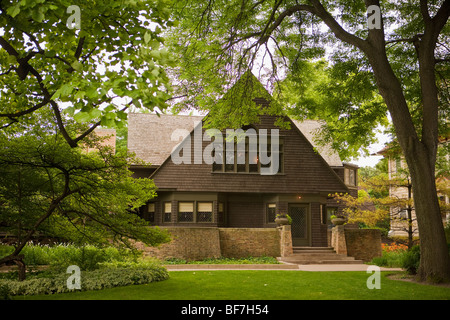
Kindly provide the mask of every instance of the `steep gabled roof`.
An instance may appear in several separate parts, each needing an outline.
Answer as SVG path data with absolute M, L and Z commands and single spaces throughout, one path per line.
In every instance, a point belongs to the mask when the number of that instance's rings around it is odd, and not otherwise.
M 196 122 L 202 120 L 204 116 L 199 116 L 161 115 L 146 113 L 130 113 L 128 116 L 128 147 L 129 151 L 134 152 L 138 158 L 150 163 L 154 166 L 159 166 L 169 157 L 172 150 L 179 142 L 178 140 L 172 141 L 171 137 L 173 132 L 177 129 L 186 130 L 188 133 L 192 131 Z
M 171 140 L 172 133 L 176 130 L 181 129 L 190 132 L 194 129 L 195 124 L 202 120 L 204 116 L 170 115 L 160 115 L 145 113 L 130 113 L 128 117 L 128 148 L 131 152 L 135 152 L 137 157 L 155 166 L 159 166 L 169 157 L 172 150 L 182 139 Z M 316 143 L 314 137 L 321 125 L 320 121 L 310 120 L 299 121 L 290 119 L 331 167 L 338 167 L 343 165 L 336 151 L 329 146 L 321 146 Z

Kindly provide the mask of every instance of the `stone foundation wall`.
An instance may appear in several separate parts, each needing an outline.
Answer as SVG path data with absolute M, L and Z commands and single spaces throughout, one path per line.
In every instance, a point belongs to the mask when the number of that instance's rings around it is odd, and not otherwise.
M 170 233 L 172 237 L 172 241 L 168 243 L 163 244 L 158 247 L 142 247 L 145 254 L 162 259 L 175 258 L 189 260 L 200 260 L 208 258 L 216 258 L 221 256 L 220 245 L 219 232 L 218 228 L 192 228 L 172 227 L 162 228 L 163 229 L 167 229 Z
M 292 254 L 292 244 L 290 226 L 284 226 L 281 228 L 218 228 L 214 227 L 208 228 L 195 228 L 169 227 L 165 228 L 171 233 L 173 240 L 169 243 L 163 244 L 158 247 L 148 247 L 141 245 L 139 248 L 144 250 L 145 254 L 162 259 L 175 258 L 187 260 L 201 260 L 207 258 L 215 258 L 219 257 L 238 258 L 265 256 L 277 257 Z
M 266 256 L 279 257 L 280 255 L 280 232 L 275 228 L 219 228 L 221 251 L 223 256 L 229 258 L 237 258 L 253 256 L 254 257 Z
M 345 229 L 345 238 L 347 249 L 347 255 L 366 262 L 371 260 L 375 257 L 381 256 L 382 252 L 381 241 L 381 234 L 380 230 L 372 229 Z

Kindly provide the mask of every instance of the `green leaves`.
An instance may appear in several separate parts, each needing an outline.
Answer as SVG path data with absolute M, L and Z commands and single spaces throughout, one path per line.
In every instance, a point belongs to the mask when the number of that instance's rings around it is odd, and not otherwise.
M 68 241 L 92 242 L 107 242 L 118 235 L 117 239 L 137 239 L 151 245 L 155 245 L 168 240 L 167 235 L 156 230 L 149 230 L 147 223 L 129 210 L 143 205 L 155 196 L 155 186 L 150 179 L 133 179 L 128 169 L 129 161 L 135 161 L 128 153 L 116 154 L 106 147 L 99 145 L 103 138 L 90 135 L 81 148 L 71 148 L 59 133 L 51 132 L 53 118 L 47 113 L 40 120 L 41 127 L 26 128 L 21 122 L 21 130 L 17 132 L 9 128 L 0 132 L 0 212 L 2 219 L 2 230 L 8 226 L 8 232 L 24 234 L 35 227 L 38 220 L 50 212 L 47 222 L 38 225 L 38 230 L 47 234 L 62 237 Z M 96 111 L 92 110 L 90 114 L 83 112 L 76 113 L 75 117 L 91 117 Z M 71 135 L 82 127 L 78 125 L 68 131 Z M 87 153 L 87 147 L 97 149 Z M 57 208 L 51 209 L 56 204 Z
M 174 23 L 170 20 L 170 2 L 165 0 L 96 2 L 85 0 L 77 1 L 76 5 L 80 7 L 81 30 L 68 29 L 66 23 L 70 16 L 65 10 L 70 4 L 63 0 L 48 1 L 40 0 L 21 0 L 4 5 L 8 19 L 0 15 L 0 27 L 3 31 L 0 52 L 0 114 L 20 113 L 29 110 L 33 112 L 35 105 L 41 101 L 51 99 L 64 111 L 64 115 L 81 123 L 92 124 L 100 120 L 103 125 L 112 126 L 121 125 L 124 120 L 123 114 L 114 114 L 127 106 L 125 101 L 132 101 L 136 108 L 151 110 L 157 107 L 161 110 L 167 108 L 167 100 L 170 96 L 171 88 L 165 69 L 175 61 L 163 45 L 162 35 L 165 29 Z M 0 117 L 0 126 L 7 125 L 11 117 Z M 26 64 L 20 69 L 15 51 L 19 58 L 26 58 Z
M 6 10 L 7 14 L 11 15 L 10 16 L 14 18 L 16 16 L 20 13 L 20 3 L 18 3 L 10 7 Z

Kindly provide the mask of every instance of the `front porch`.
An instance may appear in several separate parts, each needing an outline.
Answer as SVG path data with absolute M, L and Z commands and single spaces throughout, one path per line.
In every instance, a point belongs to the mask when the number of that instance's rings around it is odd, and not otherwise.
M 333 247 L 328 246 L 320 247 L 300 247 L 292 245 L 292 234 L 290 225 L 286 225 L 275 228 L 225 228 L 211 227 L 205 228 L 165 227 L 172 235 L 173 239 L 170 243 L 164 244 L 157 248 L 141 246 L 146 255 L 152 256 L 162 259 L 175 258 L 189 261 L 223 257 L 230 258 L 264 257 L 262 256 L 277 257 L 283 263 L 308 264 L 354 263 L 371 260 L 374 256 L 381 254 L 381 237 L 378 230 L 361 229 L 351 230 L 346 232 L 343 226 L 335 227 L 332 231 Z

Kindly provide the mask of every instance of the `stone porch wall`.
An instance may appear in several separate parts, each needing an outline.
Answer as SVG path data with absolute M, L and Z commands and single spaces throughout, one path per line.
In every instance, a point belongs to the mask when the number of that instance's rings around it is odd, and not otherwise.
M 143 249 L 145 254 L 156 257 L 160 259 L 175 258 L 189 260 L 199 260 L 207 258 L 215 258 L 219 257 L 238 258 L 265 256 L 279 257 L 292 254 L 292 244 L 290 226 L 284 226 L 280 228 L 207 228 L 169 227 L 165 228 L 172 234 L 172 242 L 163 244 L 158 247 L 146 247 L 141 245 L 140 249 Z
M 143 246 L 139 249 L 144 249 L 144 254 L 152 256 L 161 259 L 175 258 L 189 260 L 200 260 L 208 258 L 217 258 L 221 256 L 219 233 L 218 228 L 194 228 L 172 227 L 162 228 L 163 229 L 167 229 L 172 237 L 172 241 L 168 243 L 162 244 L 158 247 L 151 247 Z
M 280 255 L 280 234 L 278 230 L 274 228 L 220 228 L 219 231 L 222 256 L 229 258 L 237 258 L 253 256 L 254 257 L 266 256 L 279 257 Z
M 345 228 L 345 224 L 344 225 L 336 226 L 332 229 L 331 238 L 331 245 L 338 254 L 344 254 L 353 257 L 358 260 L 362 260 L 366 262 L 372 260 L 373 257 L 381 256 L 382 251 L 381 244 L 381 234 L 380 230 L 372 229 L 363 229 Z

